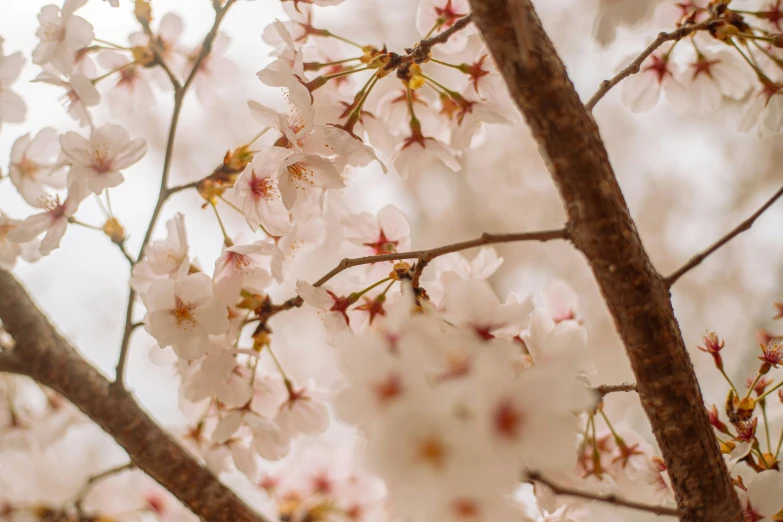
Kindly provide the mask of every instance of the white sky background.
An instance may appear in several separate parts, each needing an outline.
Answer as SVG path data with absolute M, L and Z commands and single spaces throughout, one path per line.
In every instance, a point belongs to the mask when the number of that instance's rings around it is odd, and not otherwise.
M 670 232 L 666 234 L 679 261 L 707 245 L 746 215 L 780 183 L 780 169 L 771 170 L 760 148 L 774 146 L 780 139 L 763 142 L 734 132 L 736 115 L 734 107 L 702 119 L 678 114 L 664 101 L 651 113 L 636 116 L 620 106 L 617 89 L 596 108 L 596 116 L 632 210 L 642 206 L 652 185 L 670 183 L 680 198 L 668 218 Z M 127 293 L 127 262 L 107 239 L 97 232 L 71 226 L 58 250 L 34 265 L 20 263 L 16 271 L 40 305 L 76 347 L 109 376 L 113 375 L 122 331 Z M 268 62 L 268 48 L 260 39 L 261 30 L 276 17 L 285 17 L 277 0 L 242 1 L 230 11 L 222 27 L 234 39 L 228 54 L 241 68 L 242 76 L 235 86 L 221 92 L 217 108 L 203 108 L 190 92 L 180 126 L 172 175 L 173 185 L 199 179 L 210 173 L 228 149 L 246 141 L 259 130 L 245 107 L 250 97 L 282 109 L 280 93 L 260 85 L 254 74 Z M 589 35 L 596 1 L 572 0 L 544 0 L 536 2 L 583 98 L 587 98 L 625 56 L 639 50 L 663 27 L 651 25 L 644 30 L 621 30 L 618 42 L 608 50 L 599 49 Z M 4 125 L 0 131 L 0 156 L 4 172 L 12 142 L 23 134 L 51 125 L 62 132 L 79 128 L 60 108 L 54 86 L 28 83 L 40 70 L 28 61 L 35 44 L 36 15 L 47 0 L 0 0 L 0 35 L 5 38 L 5 53 L 22 50 L 29 63 L 15 88 L 28 102 L 28 119 L 24 125 Z M 135 255 L 156 197 L 171 106 L 170 93 L 158 92 L 157 104 L 123 122 L 133 136 L 145 136 L 151 149 L 143 161 L 126 172 L 126 183 L 111 192 L 114 211 L 130 234 L 130 251 Z M 398 51 L 418 40 L 413 23 L 417 0 L 347 0 L 341 7 L 318 10 L 318 24 L 365 41 L 385 42 Z M 417 207 L 407 193 L 431 187 L 433 204 L 445 216 L 448 212 L 467 213 L 478 228 L 490 228 L 495 221 L 470 208 L 455 210 L 448 190 L 440 192 L 438 173 L 426 173 L 406 187 L 394 175 L 384 178 L 374 168 L 347 189 L 348 198 L 357 210 L 375 210 L 392 201 L 402 205 L 413 222 L 438 219 Z M 732 247 L 731 254 L 747 260 L 747 275 L 741 278 L 751 291 L 774 295 L 779 287 L 780 233 L 780 211 L 773 211 Z M 135 333 L 128 371 L 129 382 L 144 405 L 158 417 L 167 421 L 177 418 L 176 387 L 169 370 L 153 366 L 146 355 L 155 343 L 140 329 Z M 219 232 L 211 213 L 199 211 L 200 199 L 192 192 L 178 194 L 166 205 L 157 228 L 177 211 L 184 211 L 194 252 L 209 272 L 219 249 Z M 93 23 L 98 38 L 124 44 L 129 33 L 139 30 L 126 1 L 116 10 L 99 0 L 91 0 L 78 14 Z M 191 46 L 199 42 L 212 23 L 213 11 L 209 0 L 153 0 L 156 17 L 172 10 L 186 20 L 182 43 Z M 490 157 L 518 146 L 517 139 L 527 139 L 525 129 L 510 134 L 504 127 L 490 130 L 487 145 L 469 156 L 474 172 L 484 173 L 490 167 Z M 546 267 L 529 272 L 506 267 L 498 284 L 503 290 L 536 291 L 548 277 Z M 32 212 L 4 181 L 0 188 L 0 209 L 17 218 Z M 528 146 L 528 154 L 514 175 L 535 176 L 548 183 L 534 149 Z M 709 282 L 718 296 L 721 278 L 719 260 L 699 268 L 693 279 Z M 418 234 L 414 224 L 413 247 L 442 244 L 441 231 Z M 89 199 L 80 210 L 80 219 L 97 225 L 102 221 L 97 208 Z M 685 324 L 686 342 L 695 343 L 694 333 L 720 324 Z M 722 295 L 710 304 L 734 317 L 730 295 Z M 747 186 L 754 187 L 737 212 L 726 213 Z M 752 326 L 755 317 L 768 311 L 767 302 L 762 302 L 743 319 Z M 95 114 L 96 124 L 114 121 L 104 107 Z M 229 226 L 239 231 L 242 221 L 223 212 Z M 318 266 L 308 274 L 317 277 L 332 267 Z M 307 354 L 307 345 L 292 347 L 292 354 Z M 514 210 L 495 203 L 495 213 Z M 532 229 L 527 220 L 514 229 Z M 289 287 L 281 295 L 292 295 Z

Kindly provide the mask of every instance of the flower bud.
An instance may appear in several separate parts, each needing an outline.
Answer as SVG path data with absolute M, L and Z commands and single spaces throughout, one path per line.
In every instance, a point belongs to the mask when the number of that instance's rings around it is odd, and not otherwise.
M 123 228 L 116 218 L 110 216 L 107 220 L 103 226 L 103 230 L 106 235 L 110 238 L 112 242 L 119 245 L 123 243 L 125 239 L 125 234 Z
M 723 340 L 718 337 L 715 332 L 705 332 L 702 336 L 702 342 L 703 346 L 698 346 L 698 349 L 710 354 L 713 358 L 716 368 L 722 371 L 723 369 L 723 363 L 719 352 L 722 350 L 725 344 Z
M 710 423 L 715 429 L 724 434 L 731 435 L 729 431 L 727 426 L 720 420 L 716 405 L 711 405 L 708 409 L 708 414 Z
M 141 25 L 148 26 L 152 20 L 151 4 L 146 0 L 136 0 L 135 5 L 134 14 Z
M 783 48 L 783 34 L 778 34 L 776 35 L 772 35 L 770 42 L 773 47 L 779 48 Z M 778 312 L 774 319 L 777 319 L 783 317 L 781 314 L 781 303 L 776 302 L 775 305 L 778 310 Z

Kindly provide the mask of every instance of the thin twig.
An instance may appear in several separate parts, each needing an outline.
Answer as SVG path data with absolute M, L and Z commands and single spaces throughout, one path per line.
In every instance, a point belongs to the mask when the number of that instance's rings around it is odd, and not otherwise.
M 619 497 L 613 494 L 600 494 L 568 488 L 554 483 L 545 478 L 539 473 L 535 471 L 530 471 L 526 474 L 529 480 L 540 483 L 552 490 L 557 495 L 571 496 L 615 505 L 661 515 L 680 517 L 680 513 L 677 509 L 661 506 L 656 506 L 628 500 Z
M 595 390 L 601 398 L 608 394 L 618 392 L 637 392 L 637 387 L 635 383 L 621 383 L 623 384 L 611 385 L 601 385 L 595 388 Z
M 158 38 L 156 38 L 148 22 L 143 19 L 139 19 L 143 29 L 148 38 L 150 48 L 153 52 L 155 59 L 155 63 L 161 66 L 161 67 L 167 75 L 176 93 L 181 89 L 181 83 L 177 77 L 170 68 L 164 59 L 160 47 L 160 42 Z
M 362 265 L 388 261 L 394 261 L 410 259 L 417 259 L 421 270 L 417 270 L 419 278 L 425 266 L 435 258 L 447 254 L 485 245 L 522 241 L 545 241 L 569 238 L 567 229 L 557 229 L 544 231 L 504 234 L 494 234 L 484 233 L 479 238 L 447 245 L 427 250 L 423 250 L 344 259 L 334 268 L 316 282 L 314 286 L 321 286 L 340 273 L 349 268 Z M 274 313 L 303 305 L 303 299 L 298 296 L 286 301 L 282 304 L 276 306 Z
M 653 52 L 666 42 L 679 40 L 695 32 L 708 29 L 713 20 L 711 19 L 696 24 L 686 25 L 670 33 L 664 32 L 659 33 L 658 37 L 629 65 L 623 69 L 612 78 L 608 80 L 603 81 L 597 91 L 589 100 L 584 107 L 591 112 L 598 102 L 615 86 L 623 80 L 628 77 L 639 72 L 642 64 Z
M 665 278 L 666 284 L 670 287 L 682 276 L 697 266 L 708 257 L 741 233 L 751 228 L 755 221 L 783 195 L 783 187 L 782 187 L 754 213 L 727 234 L 703 251 L 694 256 L 683 266 L 670 275 Z
M 161 210 L 169 196 L 187 185 L 168 189 L 168 183 L 173 157 L 175 139 L 179 120 L 185 96 L 200 68 L 210 52 L 214 41 L 218 33 L 219 27 L 226 13 L 236 0 L 227 0 L 225 6 L 217 11 L 213 25 L 203 41 L 200 52 L 193 64 L 192 68 L 184 83 L 181 87 L 172 82 L 175 90 L 174 95 L 174 106 L 168 136 L 159 191 L 159 195 L 137 257 L 137 262 L 142 259 L 144 249 L 150 239 Z M 132 327 L 133 311 L 136 295 L 135 289 L 130 288 L 123 335 L 118 362 L 116 368 L 114 386 L 124 389 L 123 378 L 124 370 L 130 338 L 134 328 Z
M 197 188 L 201 180 L 195 181 L 176 186 L 168 189 L 168 195 L 170 196 L 181 191 L 186 190 L 192 188 Z
M 77 511 L 82 515 L 82 505 L 88 493 L 96 483 L 104 479 L 124 471 L 135 469 L 135 465 L 132 461 L 124 464 L 104 471 L 89 477 L 77 493 L 74 501 L 74 505 Z

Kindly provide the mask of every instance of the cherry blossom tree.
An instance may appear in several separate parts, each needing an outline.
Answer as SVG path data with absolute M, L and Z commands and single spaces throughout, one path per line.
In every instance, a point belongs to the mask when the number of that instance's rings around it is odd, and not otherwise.
M 529 0 L 411 0 L 403 7 L 375 1 L 375 23 L 359 0 L 266 0 L 279 14 L 259 0 L 190 0 L 210 10 L 211 26 L 198 41 L 184 43 L 188 17 L 161 9 L 162 0 L 66 0 L 40 8 L 34 48 L 17 50 L 14 41 L 0 39 L 0 136 L 10 152 L 0 189 L 0 521 L 100 521 L 110 520 L 556 522 L 665 516 L 688 522 L 783 520 L 783 375 L 783 336 L 758 321 L 783 319 L 778 280 L 763 277 L 780 261 L 779 230 L 746 250 L 767 262 L 762 270 L 718 262 L 783 195 L 782 187 L 715 231 L 712 241 L 700 232 L 673 255 L 664 239 L 667 221 L 679 236 L 689 229 L 672 208 L 684 190 L 660 186 L 640 161 L 613 162 L 620 118 L 641 127 L 663 118 L 659 146 L 681 121 L 694 140 L 719 124 L 726 164 L 745 147 L 771 156 L 776 175 L 782 158 L 773 154 L 783 126 L 783 11 L 780 0 L 610 0 L 551 3 Z M 93 311 L 80 304 L 96 281 L 75 275 L 103 269 L 96 250 L 106 247 L 121 263 L 127 306 Z M 22 130 L 30 103 L 21 77 L 29 61 L 34 82 L 56 87 L 69 123 Z M 255 35 L 270 51 L 259 70 L 250 70 L 229 51 L 241 35 L 223 31 L 232 15 L 264 20 Z M 116 363 L 110 376 L 74 345 L 89 341 L 104 313 L 125 321 L 117 345 L 101 347 Z M 45 313 L 28 267 L 59 270 L 45 285 L 79 315 L 78 333 L 57 330 L 58 316 Z M 87 9 L 127 17 L 136 29 L 126 37 L 108 33 Z M 178 420 L 150 415 L 140 396 L 147 391 L 180 407 Z M 613 53 L 609 78 L 586 90 L 577 74 Z M 132 361 L 152 360 L 173 384 L 164 395 L 154 377 L 132 375 Z M 677 293 L 711 265 L 719 270 L 707 288 Z M 155 203 L 138 234 L 132 232 L 141 196 Z M 733 283 L 736 313 L 711 313 Z M 701 191 L 688 210 L 708 214 L 710 193 Z M 575 45 L 588 62 L 563 65 Z M 84 231 L 91 246 L 79 249 L 69 240 Z M 72 267 L 57 259 L 71 251 L 79 257 Z M 627 106 L 605 114 L 614 96 Z M 174 195 L 192 198 L 174 212 Z M 601 345 L 613 343 L 619 348 L 609 359 Z M 199 124 L 184 115 L 189 107 L 202 116 Z M 408 10 L 405 29 L 394 17 Z M 577 21 L 588 14 L 592 32 Z

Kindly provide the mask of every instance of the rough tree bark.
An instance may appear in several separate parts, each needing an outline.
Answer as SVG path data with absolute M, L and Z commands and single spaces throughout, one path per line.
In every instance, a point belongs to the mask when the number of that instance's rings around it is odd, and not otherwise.
M 60 393 L 79 408 L 123 447 L 134 464 L 158 482 L 201 518 L 208 521 L 265 522 L 263 518 L 246 505 L 208 470 L 204 468 L 146 414 L 126 391 L 114 386 L 79 355 L 73 347 L 59 334 L 33 302 L 25 290 L 10 273 L 0 270 L 0 317 L 6 330 L 17 342 L 12 352 L 0 353 L 0 371 L 26 375 Z
M 559 57 L 544 30 L 530 0 L 471 0 L 473 16 L 508 86 L 512 96 L 524 115 L 566 207 L 570 235 L 574 244 L 587 258 L 625 346 L 635 374 L 641 403 L 649 419 L 668 469 L 683 521 L 735 522 L 742 520 L 742 510 L 709 423 L 701 394 L 671 303 L 669 289 L 664 279 L 652 266 L 638 234 L 611 166 L 596 123 L 582 104 Z

